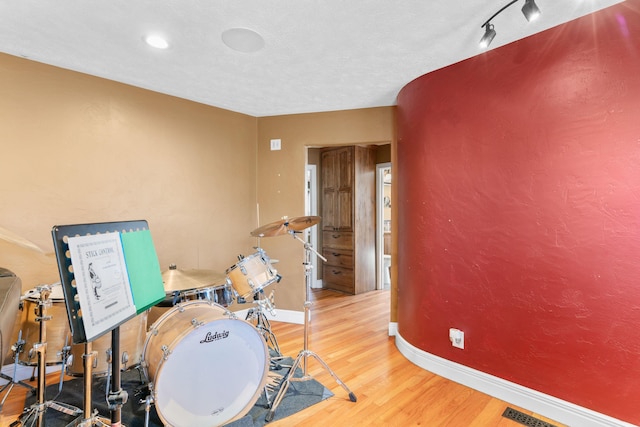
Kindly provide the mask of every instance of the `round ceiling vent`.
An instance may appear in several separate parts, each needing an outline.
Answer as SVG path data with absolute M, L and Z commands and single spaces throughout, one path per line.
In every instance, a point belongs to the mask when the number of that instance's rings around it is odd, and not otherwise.
M 263 37 L 255 31 L 244 28 L 232 28 L 222 32 L 222 40 L 228 47 L 236 51 L 247 53 L 255 52 L 261 50 L 265 44 Z

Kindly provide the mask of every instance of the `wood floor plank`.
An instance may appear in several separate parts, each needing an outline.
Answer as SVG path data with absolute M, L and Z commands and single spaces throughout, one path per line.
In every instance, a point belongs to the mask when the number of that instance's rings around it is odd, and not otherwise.
M 370 426 L 399 427 L 421 426 L 438 427 L 519 427 L 517 423 L 501 416 L 507 406 L 537 417 L 537 415 L 424 370 L 405 359 L 395 346 L 394 337 L 388 337 L 389 291 L 374 291 L 352 297 L 330 290 L 313 290 L 308 349 L 318 356 L 357 397 L 357 402 L 351 402 L 346 391 L 314 357 L 307 357 L 307 373 L 331 390 L 335 396 L 281 420 L 268 423 L 272 427 L 287 427 L 296 426 L 313 427 Z M 271 326 L 283 354 L 295 358 L 303 348 L 304 325 L 272 321 Z M 0 415 L 0 426 L 7 426 L 17 419 L 23 409 L 27 390 L 16 386 L 9 396 Z M 538 417 L 559 427 L 564 426 L 552 420 Z M 47 382 L 56 382 L 58 378 L 54 373 Z

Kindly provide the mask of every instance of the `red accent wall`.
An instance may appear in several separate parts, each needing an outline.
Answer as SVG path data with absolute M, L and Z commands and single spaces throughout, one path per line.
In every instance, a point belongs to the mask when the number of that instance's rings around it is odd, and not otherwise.
M 393 176 L 398 179 L 398 329 L 401 336 L 417 348 L 630 423 L 640 424 L 640 139 L 640 4 L 629 1 L 423 76 L 404 86 L 398 98 L 398 154 Z M 451 326 L 465 331 L 465 350 L 452 347 L 447 334 Z

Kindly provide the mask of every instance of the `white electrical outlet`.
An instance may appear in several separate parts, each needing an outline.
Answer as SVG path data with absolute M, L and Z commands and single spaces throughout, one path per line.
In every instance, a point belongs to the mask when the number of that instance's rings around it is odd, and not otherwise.
M 281 150 L 281 139 L 271 139 L 270 142 L 271 145 L 270 146 L 272 151 L 277 150 Z
M 454 328 L 450 328 L 449 333 L 449 338 L 451 342 L 453 347 L 458 347 L 456 348 L 464 349 L 464 332 L 460 330 Z

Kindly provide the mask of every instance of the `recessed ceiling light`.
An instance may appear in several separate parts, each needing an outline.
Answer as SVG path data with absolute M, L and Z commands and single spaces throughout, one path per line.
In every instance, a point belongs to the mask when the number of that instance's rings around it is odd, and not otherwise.
M 157 35 L 147 35 L 144 40 L 147 44 L 155 48 L 160 49 L 164 49 L 168 48 L 169 45 L 166 39 L 161 36 Z
M 222 32 L 222 41 L 230 48 L 237 51 L 247 53 L 255 52 L 261 50 L 264 46 L 265 42 L 262 36 L 256 32 L 252 30 L 244 28 L 232 28 Z

